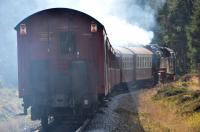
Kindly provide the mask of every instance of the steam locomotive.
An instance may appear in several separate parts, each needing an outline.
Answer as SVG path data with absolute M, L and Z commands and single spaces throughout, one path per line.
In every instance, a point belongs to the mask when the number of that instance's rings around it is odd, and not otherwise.
M 175 74 L 175 56 L 174 51 L 168 48 L 155 45 L 128 47 L 113 47 L 110 43 L 104 26 L 96 19 L 82 12 L 76 10 L 65 8 L 53 8 L 38 12 L 22 20 L 15 28 L 17 32 L 18 63 L 19 97 L 23 99 L 24 113 L 27 113 L 27 109 L 31 107 L 31 120 L 40 120 L 43 127 L 47 126 L 48 122 L 48 117 L 53 117 L 57 119 L 60 117 L 83 119 L 93 114 L 100 99 L 106 96 L 111 92 L 115 85 L 128 84 L 138 81 L 152 81 L 156 83 L 160 80 L 164 80 L 174 78 Z

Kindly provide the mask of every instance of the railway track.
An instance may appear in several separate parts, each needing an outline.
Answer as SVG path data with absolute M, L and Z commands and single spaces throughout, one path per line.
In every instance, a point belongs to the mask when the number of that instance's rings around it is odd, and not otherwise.
M 85 121 L 84 122 L 75 132 L 83 132 L 88 125 L 90 123 L 91 119 L 88 119 Z
M 43 131 L 41 126 L 35 127 L 37 128 L 33 128 L 29 131 L 34 132 L 47 132 L 45 131 L 51 132 L 64 132 L 62 131 L 69 132 L 83 132 L 89 124 L 91 120 L 92 119 L 87 119 L 80 125 L 79 125 L 72 123 L 66 122 L 64 121 L 59 123 L 53 122 L 51 122 L 48 126 L 48 130 L 44 131 L 46 130 L 44 130 Z

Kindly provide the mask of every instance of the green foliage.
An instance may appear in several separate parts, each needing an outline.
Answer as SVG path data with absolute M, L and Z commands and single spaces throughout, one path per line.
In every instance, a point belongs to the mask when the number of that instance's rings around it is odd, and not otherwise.
M 179 88 L 176 87 L 172 88 L 166 88 L 159 90 L 155 96 L 152 98 L 155 100 L 160 101 L 166 105 L 173 106 L 177 108 L 176 111 L 182 115 L 187 114 L 191 114 L 195 112 L 199 111 L 200 107 L 200 91 L 192 91 L 185 88 Z
M 188 42 L 187 40 L 188 50 L 189 52 L 187 53 L 191 66 L 190 68 L 191 70 L 195 68 L 195 64 L 200 61 L 199 52 L 200 54 L 200 37 L 199 39 L 200 32 L 200 28 L 199 30 L 200 26 L 200 1 L 195 1 L 194 6 L 193 13 L 191 17 L 191 21 L 187 27 L 186 30 L 187 34 L 187 38 Z
M 160 28 L 155 29 L 155 40 L 154 38 L 153 42 L 160 44 L 158 45 L 167 46 L 175 50 L 176 51 L 177 59 L 177 69 L 178 73 L 183 74 L 189 72 L 190 72 L 195 69 L 196 63 L 200 61 L 200 55 L 199 57 L 200 49 L 200 1 L 198 0 L 167 0 L 164 6 L 159 12 L 157 16 L 157 20 L 159 27 Z

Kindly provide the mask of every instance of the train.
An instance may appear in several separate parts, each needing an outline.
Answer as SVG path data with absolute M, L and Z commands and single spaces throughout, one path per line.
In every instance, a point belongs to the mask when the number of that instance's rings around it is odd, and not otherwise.
M 94 115 L 99 103 L 104 97 L 108 96 L 117 85 L 128 85 L 138 81 L 143 82 L 152 82 L 155 84 L 161 80 L 172 79 L 175 75 L 175 53 L 173 50 L 166 47 L 161 47 L 157 45 L 137 46 L 112 46 L 107 35 L 104 25 L 91 16 L 80 11 L 67 8 L 51 8 L 34 13 L 17 24 L 15 28 L 17 32 L 18 75 L 18 84 L 19 98 L 23 99 L 24 114 L 27 114 L 27 109 L 31 108 L 31 120 L 41 120 L 41 124 L 43 127 L 47 127 L 49 117 L 56 119 L 64 118 L 69 119 L 76 119 L 80 120 Z

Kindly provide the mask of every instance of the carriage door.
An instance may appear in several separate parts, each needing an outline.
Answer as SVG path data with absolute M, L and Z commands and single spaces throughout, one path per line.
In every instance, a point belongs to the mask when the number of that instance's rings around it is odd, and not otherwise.
M 48 89 L 48 70 L 49 72 L 48 64 L 48 60 L 32 60 L 31 69 L 31 79 L 32 85 L 31 85 L 34 90 L 39 97 L 39 95 L 44 96 L 46 93 L 47 95 Z
M 76 101 L 81 102 L 86 105 L 87 103 L 87 106 L 90 102 L 90 95 L 91 97 L 90 91 L 91 93 L 90 89 L 91 85 L 90 87 L 90 80 L 89 82 L 90 77 L 88 73 L 89 73 L 88 68 L 88 64 L 84 61 L 72 61 L 70 69 L 71 73 L 72 89 L 73 93 L 72 91 L 74 97 Z

